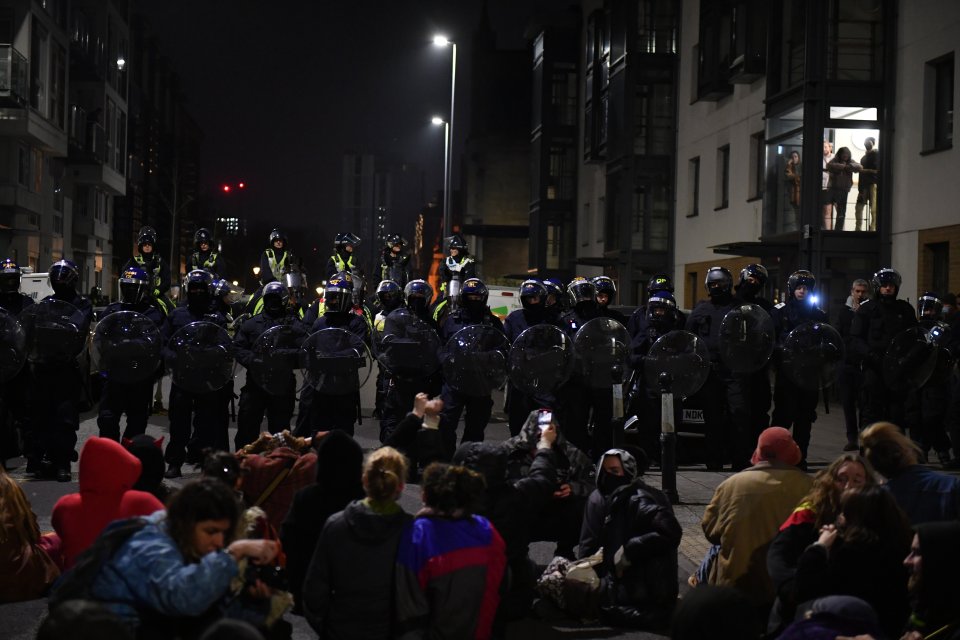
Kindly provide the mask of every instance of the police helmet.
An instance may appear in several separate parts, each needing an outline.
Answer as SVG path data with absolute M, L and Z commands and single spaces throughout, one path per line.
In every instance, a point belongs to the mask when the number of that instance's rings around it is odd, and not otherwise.
M 595 302 L 596 298 L 596 286 L 590 281 L 581 277 L 577 277 L 569 283 L 567 288 L 569 300 L 572 306 L 588 301 Z
M 5 258 L 0 264 L 0 293 L 11 293 L 19 291 L 22 272 L 19 266 L 10 258 Z
M 402 296 L 403 292 L 398 284 L 392 280 L 384 280 L 379 283 L 376 291 L 376 295 L 384 310 L 391 311 L 397 308 L 402 304 L 403 300 Z
M 335 246 L 337 249 L 348 246 L 356 247 L 361 243 L 361 239 L 353 233 L 338 233 L 335 237 Z
M 590 280 L 595 286 L 597 294 L 606 293 L 608 297 L 608 304 L 612 303 L 616 300 L 617 288 L 613 279 L 607 276 L 596 276 Z
M 52 265 L 49 270 L 48 277 L 51 288 L 57 293 L 72 291 L 76 293 L 76 287 L 79 282 L 79 270 L 76 264 L 69 260 L 60 260 Z
M 274 228 L 271 232 L 269 236 L 269 244 L 272 246 L 279 239 L 286 247 L 287 241 L 287 235 L 283 231 L 278 228 Z
M 448 249 L 458 249 L 461 253 L 465 253 L 467 249 L 467 244 L 465 240 L 461 234 L 453 234 L 446 239 L 448 244 Z
M 353 302 L 353 298 L 354 286 L 353 277 L 349 272 L 341 271 L 332 276 L 327 282 L 324 292 L 324 303 L 326 312 L 345 313 L 351 309 Z
M 546 304 L 547 289 L 543 283 L 536 279 L 528 279 L 521 284 L 519 291 L 521 303 L 524 309 L 538 308 L 539 309 L 544 308 Z M 537 302 L 533 304 L 532 298 L 538 298 Z
M 391 248 L 398 245 L 402 248 L 406 246 L 407 244 L 406 240 L 399 234 L 388 234 L 385 238 L 384 242 L 386 247 Z
M 131 304 L 138 304 L 142 302 L 150 288 L 150 278 L 146 271 L 139 267 L 131 267 L 124 271 L 119 279 L 119 296 L 121 302 Z
M 881 285 L 892 285 L 895 287 L 893 297 L 898 294 L 902 281 L 901 275 L 895 270 L 891 268 L 883 268 L 875 272 L 871 280 L 874 296 L 879 298 Z
M 286 310 L 289 298 L 289 294 L 285 285 L 278 281 L 273 281 L 264 286 L 262 293 L 263 307 L 264 311 L 269 315 L 275 316 L 282 315 Z
M 664 274 L 659 274 L 649 278 L 647 289 L 648 293 L 651 297 L 655 293 L 665 291 L 672 294 L 674 291 L 674 286 L 670 277 Z
M 747 282 L 749 278 L 753 278 L 757 281 L 757 285 L 760 289 L 765 285 L 769 277 L 767 269 L 763 265 L 754 263 L 746 266 L 741 270 L 739 284 L 742 285 Z
M 409 281 L 404 290 L 404 295 L 406 299 L 408 307 L 413 308 L 422 306 L 424 309 L 433 301 L 434 292 L 431 286 L 427 281 L 420 279 Z M 420 300 L 424 300 L 421 304 Z
M 213 294 L 214 282 L 214 277 L 209 271 L 202 269 L 194 269 L 187 274 L 184 281 L 184 288 L 187 293 L 189 299 L 191 294 L 211 296 Z
M 546 303 L 548 307 L 557 306 L 563 307 L 566 298 L 564 294 L 565 288 L 561 280 L 554 278 L 548 278 L 543 280 L 543 284 L 547 293 L 547 297 L 554 296 L 554 300 L 553 304 Z
M 460 293 L 461 300 L 466 300 L 468 295 L 469 296 L 479 297 L 479 301 L 484 305 L 486 305 L 489 294 L 488 289 L 481 279 L 475 277 L 467 279 L 463 284 Z
M 731 293 L 733 280 L 731 272 L 725 267 L 719 266 L 715 266 L 708 269 L 705 279 L 705 286 L 710 296 L 730 294 Z
M 199 250 L 201 244 L 205 243 L 208 245 L 212 245 L 212 234 L 209 229 L 203 228 L 199 228 L 195 233 L 194 238 L 195 248 Z
M 794 295 L 795 290 L 800 286 L 804 286 L 808 292 L 812 292 L 816 288 L 817 280 L 813 273 L 808 270 L 798 270 L 790 275 L 787 282 L 787 287 L 790 298 Z
M 943 304 L 942 300 L 938 294 L 933 292 L 926 292 L 918 298 L 917 305 L 917 312 L 919 317 L 927 316 L 939 319 L 943 310 Z
M 142 252 L 144 245 L 149 244 L 153 247 L 156 246 L 158 234 L 154 228 L 149 226 L 143 226 L 138 233 L 137 243 L 138 251 Z
M 649 324 L 660 332 L 665 332 L 675 327 L 677 322 L 677 306 L 674 296 L 669 291 L 660 291 L 649 298 L 646 308 L 646 318 Z

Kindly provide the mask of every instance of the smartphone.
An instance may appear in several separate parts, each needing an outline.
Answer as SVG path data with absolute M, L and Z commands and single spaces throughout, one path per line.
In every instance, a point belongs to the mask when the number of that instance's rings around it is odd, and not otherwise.
M 538 417 L 538 425 L 541 431 L 545 430 L 549 427 L 552 422 L 552 411 L 548 410 L 540 410 Z

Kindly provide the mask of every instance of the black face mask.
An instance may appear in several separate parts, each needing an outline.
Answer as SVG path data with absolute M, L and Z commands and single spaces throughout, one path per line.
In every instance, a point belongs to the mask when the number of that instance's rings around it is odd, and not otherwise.
M 407 304 L 409 309 L 418 315 L 422 315 L 426 311 L 427 307 L 426 299 L 418 296 L 413 296 L 408 299 Z
M 483 300 L 477 300 L 463 299 L 462 305 L 467 314 L 473 318 L 481 318 L 484 314 L 486 307 L 486 305 Z
M 602 495 L 608 496 L 614 492 L 617 488 L 630 484 L 631 480 L 628 476 L 619 476 L 610 474 L 604 471 L 601 471 L 598 481 L 598 488 Z
M 270 298 L 264 300 L 264 312 L 269 316 L 274 318 L 282 316 L 285 310 L 284 307 L 283 300 L 273 296 Z
M 76 291 L 72 284 L 56 283 L 52 285 L 55 297 L 64 300 L 70 300 L 76 297 Z
M 202 313 L 209 310 L 211 303 L 211 297 L 209 293 L 203 292 L 188 292 L 188 308 L 195 313 Z
M 749 281 L 745 281 L 740 284 L 738 293 L 742 296 L 746 298 L 752 298 L 758 293 L 760 288 L 758 284 Z

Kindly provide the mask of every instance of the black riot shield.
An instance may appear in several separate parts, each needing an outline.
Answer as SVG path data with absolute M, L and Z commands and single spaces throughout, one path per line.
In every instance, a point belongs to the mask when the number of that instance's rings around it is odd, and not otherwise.
M 25 332 L 15 316 L 4 309 L 0 308 L 0 382 L 6 382 L 12 379 L 20 372 L 26 361 L 27 349 Z
M 894 337 L 887 349 L 882 364 L 883 379 L 887 387 L 894 390 L 916 390 L 928 382 L 936 366 L 938 347 L 932 342 L 933 338 L 940 339 L 937 335 L 931 336 L 927 329 L 917 326 L 905 330 Z
M 84 314 L 70 303 L 54 299 L 48 299 L 22 309 L 19 320 L 26 337 L 27 358 L 29 362 L 37 364 L 54 364 L 71 362 L 83 351 L 88 335 L 86 331 Z
M 508 369 L 510 380 L 515 387 L 528 394 L 548 394 L 553 392 L 568 379 L 572 372 L 574 364 L 574 347 L 569 337 L 555 325 L 539 324 L 525 330 L 519 335 L 510 348 L 508 359 Z
M 430 377 L 440 369 L 440 339 L 436 332 L 430 325 L 411 313 L 401 312 L 393 312 L 386 317 L 384 324 L 384 329 L 377 357 L 378 362 L 393 376 L 403 379 L 418 379 Z
M 445 381 L 455 390 L 465 395 L 475 397 L 486 397 L 505 382 L 507 375 L 507 357 L 509 350 L 509 343 L 504 334 L 496 329 L 486 325 L 472 325 L 462 329 L 451 337 L 441 352 L 441 361 Z
M 93 339 L 93 355 L 100 371 L 107 374 L 109 379 L 126 384 L 138 383 L 147 379 L 156 372 L 160 363 L 162 342 L 160 331 L 154 322 L 142 314 L 132 311 L 118 311 L 107 316 L 97 324 Z
M 817 322 L 807 322 L 791 330 L 784 341 L 782 351 L 782 369 L 793 382 L 802 388 L 813 391 L 829 387 L 835 381 L 838 369 L 843 363 L 845 352 L 845 346 L 839 333 L 830 325 Z
M 574 347 L 579 370 L 588 386 L 596 389 L 609 388 L 628 379 L 631 351 L 630 347 L 631 339 L 625 327 L 614 319 L 603 317 L 590 320 L 577 331 L 574 338 Z
M 343 395 L 357 391 L 369 378 L 372 368 L 372 359 L 369 349 L 361 338 L 355 334 L 340 328 L 326 328 L 311 334 L 304 342 L 300 350 L 300 365 L 305 375 L 305 383 L 320 393 L 331 395 Z
M 658 392 L 666 390 L 681 398 L 686 398 L 695 394 L 707 380 L 711 367 L 709 351 L 704 340 L 689 331 L 676 330 L 663 335 L 655 341 L 644 360 L 645 379 L 649 388 Z
M 759 370 L 767 363 L 774 349 L 775 333 L 773 321 L 769 313 L 756 304 L 744 304 L 729 311 L 722 320 L 719 338 L 719 353 L 722 361 L 733 373 L 751 373 Z
M 275 396 L 288 395 L 292 392 L 290 379 L 294 371 L 300 369 L 300 350 L 308 336 L 308 329 L 299 322 L 292 322 L 273 326 L 261 334 L 254 343 L 251 349 L 253 356 L 248 372 L 255 383 L 267 393 Z
M 200 321 L 189 324 L 177 331 L 171 338 L 167 346 L 167 365 L 171 372 L 173 382 L 186 391 L 196 393 L 203 393 L 215 391 L 227 385 L 233 377 L 234 362 L 232 352 L 232 341 L 224 328 L 212 322 Z

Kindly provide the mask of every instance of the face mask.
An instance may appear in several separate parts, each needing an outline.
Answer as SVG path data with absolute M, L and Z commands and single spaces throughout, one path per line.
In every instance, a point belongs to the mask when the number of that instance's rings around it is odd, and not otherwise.
M 479 317 L 484 313 L 486 306 L 482 300 L 473 300 L 467 299 L 462 302 L 464 308 L 468 314 L 474 317 Z
M 759 286 L 755 283 L 748 281 L 744 281 L 740 286 L 740 293 L 746 296 L 753 297 L 759 290 Z
M 419 296 L 408 298 L 408 307 L 415 313 L 419 315 L 426 311 L 426 299 Z
M 631 481 L 627 476 L 618 476 L 610 474 L 602 470 L 598 482 L 598 488 L 603 495 L 610 495 L 619 487 L 628 485 Z
M 209 293 L 205 292 L 188 292 L 188 307 L 194 311 L 206 311 L 210 306 L 211 298 Z
M 55 296 L 63 299 L 72 298 L 77 294 L 73 286 L 69 284 L 58 283 L 52 285 Z
M 284 314 L 284 310 L 283 301 L 273 296 L 272 297 L 264 301 L 264 312 L 271 317 L 278 317 Z

